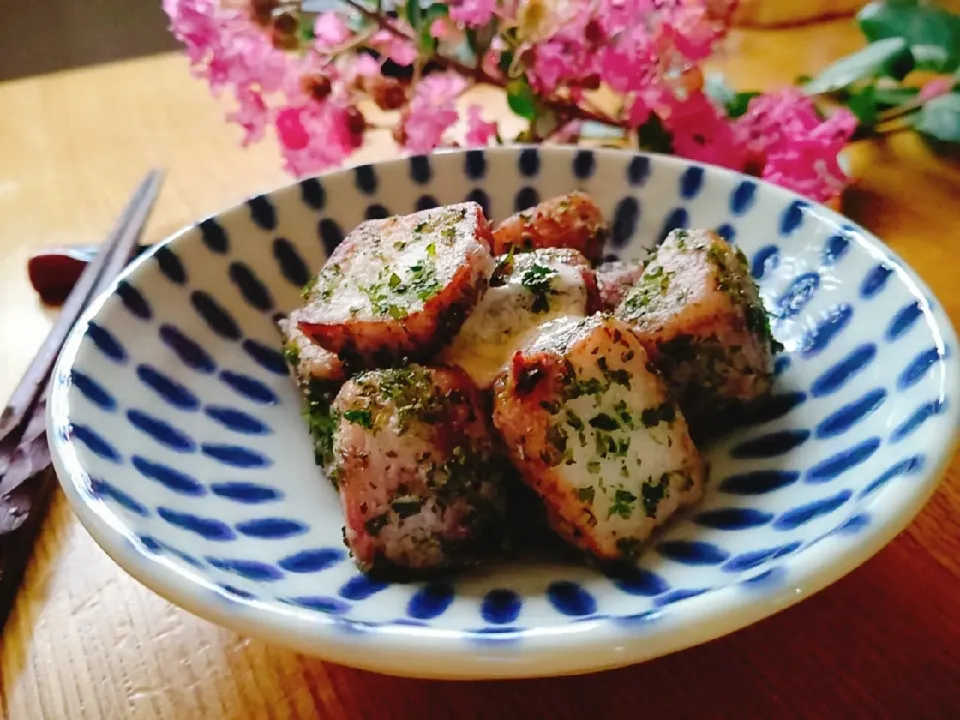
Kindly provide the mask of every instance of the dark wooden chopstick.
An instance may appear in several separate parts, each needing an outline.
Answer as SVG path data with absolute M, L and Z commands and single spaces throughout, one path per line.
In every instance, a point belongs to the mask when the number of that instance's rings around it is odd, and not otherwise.
M 163 175 L 161 170 L 152 170 L 139 185 L 115 226 L 93 261 L 89 263 L 64 304 L 59 318 L 25 373 L 0 417 L 0 628 L 4 623 L 12 605 L 48 500 L 56 483 L 44 429 L 46 394 L 53 366 L 68 334 L 91 301 L 109 286 L 135 253 L 144 227 L 158 195 Z

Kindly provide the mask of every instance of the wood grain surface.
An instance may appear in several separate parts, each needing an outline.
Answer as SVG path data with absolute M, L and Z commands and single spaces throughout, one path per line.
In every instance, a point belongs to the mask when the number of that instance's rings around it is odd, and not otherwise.
M 726 638 L 632 668 L 583 677 L 494 683 L 445 683 L 388 678 L 328 664 L 233 634 L 175 608 L 121 572 L 90 539 L 59 494 L 54 502 L 2 641 L 0 712 L 11 720 L 147 718 L 575 718 L 579 717 L 832 718 L 958 718 L 960 712 L 960 464 L 955 458 L 938 492 L 913 524 L 881 553 L 834 586 L 787 611 Z M 37 305 L 23 266 L 31 250 L 47 244 L 94 243 L 105 234 L 138 179 L 150 165 L 164 164 L 170 173 L 145 238 L 152 241 L 250 194 L 287 182 L 271 145 L 240 151 L 236 131 L 221 122 L 221 109 L 177 56 L 165 55 L 0 84 L 0 395 L 7 396 L 50 326 L 51 313 Z M 857 146 L 851 156 L 860 181 L 847 197 L 846 212 L 885 240 L 928 281 L 955 324 L 960 318 L 956 257 L 960 246 L 960 166 L 935 158 L 915 137 L 901 136 Z M 861 42 L 848 20 L 781 31 L 751 31 L 736 35 L 722 64 L 739 86 L 767 88 L 815 71 Z M 364 150 L 365 157 L 381 157 L 390 150 L 381 137 Z M 481 101 L 502 111 L 502 98 L 488 94 Z

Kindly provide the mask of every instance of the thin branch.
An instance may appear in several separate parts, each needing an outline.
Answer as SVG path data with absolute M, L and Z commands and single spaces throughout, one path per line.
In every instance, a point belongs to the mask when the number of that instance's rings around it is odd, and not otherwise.
M 541 103 L 547 108 L 559 114 L 566 115 L 573 119 L 587 120 L 625 129 L 629 129 L 627 124 L 600 112 L 553 97 L 541 97 Z M 445 68 L 456 72 L 477 82 L 502 88 L 506 88 L 506 80 L 487 73 L 478 62 L 477 67 L 471 67 L 455 59 L 435 53 L 431 59 Z M 416 38 L 412 37 L 383 14 L 371 10 L 357 0 L 344 0 L 345 4 L 353 8 L 366 18 L 376 23 L 381 28 L 402 39 L 416 43 Z

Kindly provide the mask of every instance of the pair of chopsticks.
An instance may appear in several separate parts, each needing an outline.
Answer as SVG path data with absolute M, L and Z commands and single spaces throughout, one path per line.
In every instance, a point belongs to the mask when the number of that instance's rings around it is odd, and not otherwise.
M 125 209 L 94 259 L 88 264 L 66 300 L 56 323 L 44 342 L 0 415 L 0 629 L 12 606 L 48 500 L 56 482 L 45 432 L 46 395 L 55 361 L 69 333 L 92 300 L 105 290 L 128 263 L 138 246 L 142 232 L 158 196 L 163 176 L 161 170 L 151 170 L 138 186 Z

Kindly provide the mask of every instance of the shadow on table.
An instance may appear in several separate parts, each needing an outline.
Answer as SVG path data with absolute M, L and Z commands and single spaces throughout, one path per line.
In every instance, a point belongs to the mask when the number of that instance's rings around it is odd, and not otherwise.
M 158 0 L 21 0 L 6 7 L 0 25 L 0 82 L 151 55 L 178 49 L 178 42 L 169 34 L 167 19 Z

